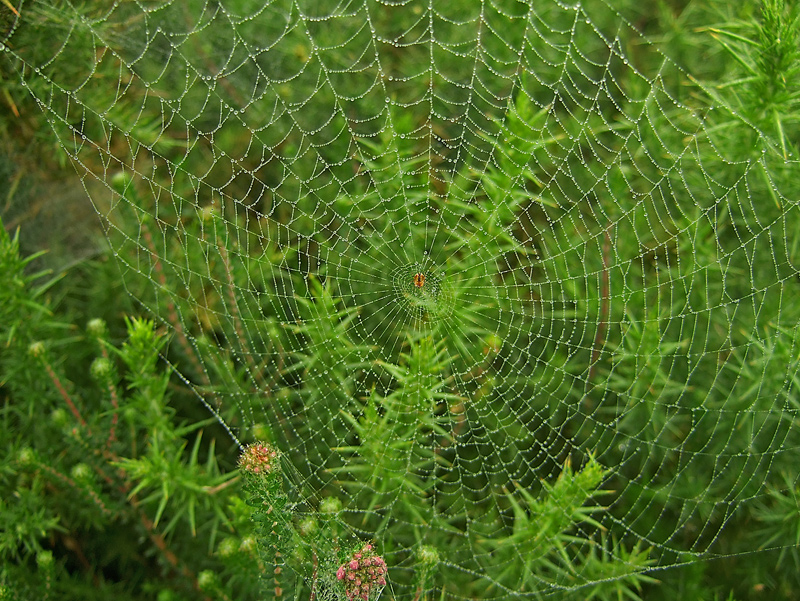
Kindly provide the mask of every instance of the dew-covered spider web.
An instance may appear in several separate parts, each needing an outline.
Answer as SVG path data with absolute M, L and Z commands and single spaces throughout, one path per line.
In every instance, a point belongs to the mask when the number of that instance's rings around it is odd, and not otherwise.
M 107 233 L 126 291 L 173 337 L 168 356 L 182 380 L 244 442 L 265 438 L 279 449 L 303 511 L 312 512 L 328 497 L 340 500 L 344 519 L 359 539 L 373 541 L 390 568 L 385 598 L 514 598 L 584 594 L 648 570 L 786 544 L 754 538 L 723 546 L 723 533 L 766 498 L 784 473 L 783 487 L 797 485 L 799 219 L 795 159 L 782 140 L 737 111 L 729 88 L 710 89 L 668 58 L 623 13 L 601 2 L 299 0 L 105 2 L 54 9 L 47 3 L 24 3 L 4 40 L 3 53 L 47 116 L 63 150 L 70 156 Z M 420 585 L 419 548 L 438 552 L 437 569 Z M 45 27 L 37 45 L 25 45 L 25 34 Z

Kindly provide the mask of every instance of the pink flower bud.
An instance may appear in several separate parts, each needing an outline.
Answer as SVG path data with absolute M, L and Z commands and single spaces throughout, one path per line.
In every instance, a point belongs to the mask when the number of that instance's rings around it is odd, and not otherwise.
M 348 601 L 370 601 L 370 595 L 375 591 L 380 592 L 378 588 L 386 585 L 386 580 L 383 576 L 387 573 L 386 562 L 380 557 L 376 555 L 371 544 L 365 543 L 361 549 L 353 552 L 349 560 L 340 566 L 336 573 L 337 579 L 343 582 L 345 597 Z
M 247 473 L 254 474 L 268 474 L 277 470 L 276 459 L 278 456 L 278 452 L 268 444 L 256 443 L 246 447 L 240 456 L 238 463 L 239 468 Z

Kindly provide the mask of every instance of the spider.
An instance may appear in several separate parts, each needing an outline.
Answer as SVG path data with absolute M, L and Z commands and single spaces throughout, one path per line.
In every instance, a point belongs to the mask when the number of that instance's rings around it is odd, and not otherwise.
M 426 277 L 423 273 L 416 273 L 413 277 L 413 283 L 416 288 L 421 288 L 424 286 Z

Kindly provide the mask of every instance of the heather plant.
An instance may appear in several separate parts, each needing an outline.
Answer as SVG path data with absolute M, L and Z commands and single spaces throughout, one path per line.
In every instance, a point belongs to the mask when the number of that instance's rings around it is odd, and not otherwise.
M 233 514 L 225 507 L 232 474 L 219 472 L 215 442 L 203 442 L 203 429 L 218 422 L 212 419 L 187 421 L 169 401 L 170 368 L 159 364 L 159 354 L 167 341 L 147 319 L 129 319 L 126 341 L 113 346 L 104 321 L 92 318 L 83 331 L 55 316 L 45 296 L 52 284 L 43 273 L 24 273 L 31 260 L 18 257 L 18 242 L 4 233 L 0 237 L 2 278 L 11 285 L 4 287 L 2 309 L 3 438 L 4 452 L 2 519 L 2 581 L 5 598 L 108 598 L 116 587 L 109 575 L 121 569 L 132 586 L 122 594 L 134 599 L 136 589 L 169 594 L 159 578 L 174 572 L 176 592 L 200 591 L 202 562 L 196 561 L 214 549 L 221 529 L 230 529 Z M 80 563 L 55 559 L 65 551 Z M 185 543 L 203 536 L 205 548 Z
M 25 3 L 3 12 L 2 74 L 4 151 L 16 166 L 6 206 L 40 206 L 26 181 L 47 179 L 71 162 L 103 225 L 103 252 L 53 278 L 38 270 L 55 259 L 19 257 L 19 236 L 3 238 L 0 318 L 4 456 L 0 579 L 6 597 L 212 599 L 676 598 L 792 597 L 797 583 L 797 448 L 798 285 L 797 76 L 798 12 L 791 2 L 660 2 L 655 9 L 635 2 L 461 2 L 455 3 L 191 2 L 138 3 Z
M 121 345 L 110 343 L 106 322 L 92 318 L 82 333 L 55 318 L 44 296 L 52 282 L 33 287 L 46 274 L 23 272 L 32 258 L 19 259 L 17 239 L 1 236 L 3 277 L 16 284 L 3 296 L 3 336 L 7 343 L 2 364 L 6 401 L 3 411 L 7 449 L 4 487 L 13 492 L 3 503 L 3 592 L 8 599 L 67 597 L 104 598 L 112 591 L 111 570 L 126 571 L 126 599 L 154 590 L 162 599 L 200 597 L 214 599 L 275 597 L 288 598 L 304 592 L 321 598 L 376 599 L 391 581 L 389 567 L 372 542 L 360 542 L 342 516 L 342 503 L 334 497 L 323 498 L 315 508 L 302 501 L 283 472 L 281 453 L 268 442 L 246 445 L 238 460 L 239 475 L 218 469 L 216 441 L 204 442 L 204 431 L 218 423 L 213 417 L 187 422 L 169 398 L 173 370 L 161 360 L 168 340 L 156 331 L 152 322 L 136 318 L 127 321 L 127 337 Z M 540 550 L 525 558 L 527 577 L 543 578 L 548 570 L 572 570 L 570 562 L 559 567 L 558 548 L 577 542 L 568 532 L 601 508 L 584 506 L 603 475 L 595 463 L 578 474 L 567 469 L 545 499 L 525 498 L 525 505 L 515 504 L 519 530 L 504 544 L 500 540 L 484 541 L 500 556 L 512 551 L 514 541 L 540 537 Z M 426 595 L 446 547 L 420 546 L 409 567 L 416 573 L 416 598 Z M 573 559 L 587 562 L 595 574 L 619 572 L 612 559 L 592 555 L 592 540 L 581 542 L 590 555 Z M 51 540 L 57 552 L 66 544 L 85 561 L 83 570 L 55 558 Z M 552 516 L 552 523 L 532 522 L 523 529 L 529 511 Z M 627 590 L 635 590 L 648 578 L 632 574 Z M 633 560 L 646 567 L 646 553 Z M 353 465 L 354 485 L 362 470 Z M 387 489 L 406 486 L 397 479 Z M 69 354 L 71 346 L 89 351 Z
M 346 597 L 349 601 L 361 599 L 365 601 L 378 597 L 386 583 L 385 577 L 387 572 L 385 561 L 374 553 L 372 545 L 368 543 L 360 549 L 352 553 L 349 560 L 340 566 L 336 573 L 337 579 L 344 585 Z

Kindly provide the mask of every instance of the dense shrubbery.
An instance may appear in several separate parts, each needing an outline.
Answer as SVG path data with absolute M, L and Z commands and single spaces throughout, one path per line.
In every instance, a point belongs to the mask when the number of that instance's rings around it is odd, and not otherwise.
M 663 598 L 791 597 L 798 583 L 797 434 L 798 292 L 800 180 L 794 175 L 798 121 L 798 19 L 795 7 L 767 0 L 761 3 L 661 6 L 640 16 L 633 1 L 619 9 L 687 69 L 671 67 L 605 4 L 586 1 L 581 13 L 538 4 L 546 36 L 506 25 L 525 13 L 524 4 L 463 3 L 451 17 L 467 18 L 482 7 L 482 55 L 457 50 L 475 34 L 441 18 L 435 31 L 453 46 L 391 45 L 392 36 L 426 29 L 413 6 L 377 10 L 317 22 L 326 3 L 309 4 L 306 15 L 274 3 L 251 19 L 233 17 L 245 7 L 172 2 L 144 16 L 142 5 L 25 3 L 20 21 L 7 9 L 0 84 L 8 110 L 0 121 L 13 182 L 52 178 L 71 159 L 102 220 L 111 250 L 56 277 L 32 269 L 46 258 L 20 258 L 18 238 L 0 238 L 1 441 L 0 598 L 162 599 L 356 598 L 493 598 L 525 594 L 580 599 Z M 384 62 L 378 67 L 357 50 L 374 43 Z M 724 567 L 698 560 L 706 550 L 723 556 Z M 14 184 L 7 204 L 35 189 Z M 230 433 L 247 443 L 242 459 Z M 505 111 L 488 99 L 509 96 Z

